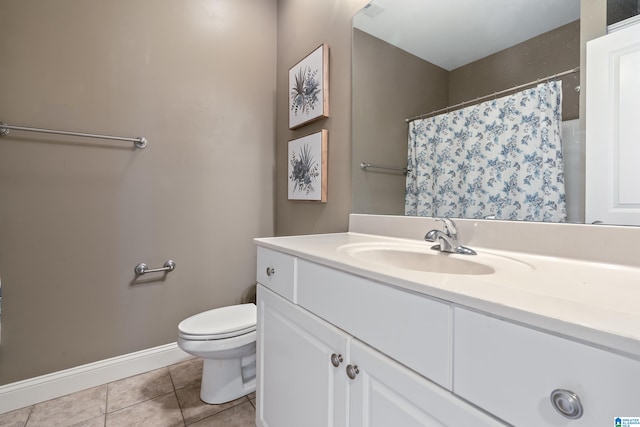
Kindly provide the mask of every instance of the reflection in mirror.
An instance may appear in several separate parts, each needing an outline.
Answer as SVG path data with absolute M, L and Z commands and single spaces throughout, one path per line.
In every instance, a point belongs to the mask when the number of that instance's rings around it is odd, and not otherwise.
M 607 0 L 607 25 L 610 26 L 633 17 L 640 15 L 640 0 Z
M 352 182 L 353 208 L 354 213 L 405 215 L 405 175 L 395 170 L 377 169 L 362 170 L 359 165 L 364 162 L 393 169 L 407 166 L 409 123 L 405 120 L 464 102 L 466 108 L 479 102 L 477 98 L 489 95 L 489 101 L 499 97 L 496 92 L 533 82 L 527 88 L 536 86 L 537 80 L 580 67 L 580 0 L 531 0 L 514 2 L 510 0 L 474 1 L 374 0 L 354 17 L 353 44 Z M 557 125 L 563 131 L 564 182 L 567 212 L 562 221 L 580 222 L 584 215 L 582 188 L 584 184 L 583 168 L 584 158 L 579 125 L 579 72 L 571 72 L 557 79 L 562 81 L 562 124 Z

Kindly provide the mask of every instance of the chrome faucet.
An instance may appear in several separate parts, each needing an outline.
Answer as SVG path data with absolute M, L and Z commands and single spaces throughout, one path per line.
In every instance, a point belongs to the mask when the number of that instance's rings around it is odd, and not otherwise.
M 448 218 L 434 218 L 438 221 L 442 221 L 444 225 L 444 230 L 435 229 L 428 231 L 424 238 L 427 242 L 437 242 L 438 244 L 431 247 L 431 249 L 438 250 L 442 252 L 470 255 L 476 255 L 477 253 L 473 250 L 464 246 L 459 245 L 457 239 L 458 233 L 454 221 Z

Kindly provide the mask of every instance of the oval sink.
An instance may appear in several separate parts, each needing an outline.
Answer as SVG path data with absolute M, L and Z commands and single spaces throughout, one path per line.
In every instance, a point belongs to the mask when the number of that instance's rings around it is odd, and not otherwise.
M 416 245 L 392 242 L 376 242 L 374 243 L 354 243 L 341 246 L 338 251 L 359 260 L 379 265 L 410 270 L 446 274 L 471 275 L 483 275 L 494 274 L 497 270 L 504 271 L 510 271 L 515 268 L 521 270 L 532 270 L 532 266 L 514 259 L 498 255 L 482 253 L 475 255 L 465 255 L 446 253 L 432 250 L 428 244 L 422 245 Z

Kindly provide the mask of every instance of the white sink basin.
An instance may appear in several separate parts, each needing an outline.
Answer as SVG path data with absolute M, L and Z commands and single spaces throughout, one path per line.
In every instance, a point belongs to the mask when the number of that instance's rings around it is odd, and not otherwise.
M 369 243 L 356 243 L 339 246 L 338 251 L 356 259 L 372 264 L 409 270 L 445 274 L 472 275 L 489 275 L 498 272 L 530 271 L 534 268 L 528 264 L 509 257 L 478 251 L 478 255 L 464 255 L 439 252 L 431 249 L 431 244 L 427 243 L 423 245 L 397 242 L 373 242 Z

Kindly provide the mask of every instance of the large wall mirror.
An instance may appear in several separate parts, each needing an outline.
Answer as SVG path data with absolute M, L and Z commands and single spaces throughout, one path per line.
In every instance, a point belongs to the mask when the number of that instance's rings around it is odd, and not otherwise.
M 549 80 L 561 80 L 562 108 L 561 122 L 564 193 L 561 197 L 566 201 L 566 215 L 563 221 L 581 223 L 584 219 L 584 137 L 581 133 L 580 88 L 580 0 L 486 0 L 481 2 L 472 0 L 373 0 L 353 18 L 352 192 L 354 213 L 405 215 L 405 173 L 401 170 L 407 166 L 407 147 L 410 119 L 423 115 L 427 118 L 458 109 L 460 103 L 465 108 L 481 102 L 489 102 Z M 372 166 L 365 169 L 360 168 L 363 162 Z

